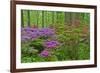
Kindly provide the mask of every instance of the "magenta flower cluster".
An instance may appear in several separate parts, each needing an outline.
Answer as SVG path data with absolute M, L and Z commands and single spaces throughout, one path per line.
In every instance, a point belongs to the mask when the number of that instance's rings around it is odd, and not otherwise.
M 53 41 L 48 41 L 44 42 L 44 47 L 47 49 L 53 49 L 60 45 L 58 41 L 51 40 Z M 43 50 L 40 54 L 40 56 L 45 57 L 49 56 L 49 54 L 50 54 L 48 50 Z
M 49 56 L 49 51 L 45 50 L 43 50 L 40 54 L 40 56 L 45 57 Z

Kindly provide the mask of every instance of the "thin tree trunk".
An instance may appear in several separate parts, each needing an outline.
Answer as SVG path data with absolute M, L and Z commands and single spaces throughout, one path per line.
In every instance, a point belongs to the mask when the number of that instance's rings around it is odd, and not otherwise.
M 71 25 L 73 23 L 71 22 L 72 18 L 71 15 L 72 17 L 71 12 L 65 12 L 65 18 L 64 22 L 65 20 L 65 25 Z
M 76 13 L 72 12 L 74 13 L 71 13 L 72 17 L 71 15 L 72 20 L 70 21 L 72 21 L 71 24 L 74 25 L 75 23 L 76 17 Z
M 22 27 L 24 27 L 24 23 L 23 14 L 23 10 L 21 10 L 21 23 Z
M 65 25 L 68 24 L 68 23 L 67 17 L 68 19 L 67 14 L 65 11 Z
M 57 12 L 55 12 L 55 24 L 57 24 Z
M 57 12 L 56 16 L 57 14 L 57 24 L 59 24 L 59 12 Z
M 46 10 L 45 15 L 45 22 L 46 26 L 45 27 L 49 26 L 48 25 L 47 20 L 48 22 L 48 18 L 47 14 L 48 15 Z
M 73 12 L 72 15 L 72 25 L 77 26 L 81 25 L 80 24 L 81 19 L 80 18 L 80 13 L 77 13 Z
M 54 23 L 54 12 L 52 12 L 52 26 Z
M 36 13 L 36 19 L 37 17 L 36 22 L 37 27 L 38 25 L 38 19 L 39 15 L 37 10 Z
M 42 27 L 44 27 L 44 11 L 42 11 Z
M 80 13 L 80 21 L 83 26 L 84 24 L 84 16 L 85 18 L 84 13 Z
M 28 17 L 28 26 L 30 26 L 30 11 L 29 10 L 27 11 Z

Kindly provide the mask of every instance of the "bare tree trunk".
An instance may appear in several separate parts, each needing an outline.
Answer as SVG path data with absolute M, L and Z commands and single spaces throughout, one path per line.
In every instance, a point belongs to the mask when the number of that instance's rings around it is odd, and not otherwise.
M 75 24 L 76 16 L 76 12 L 75 14 L 74 12 L 70 14 L 72 15 L 71 18 L 72 19 L 71 22 L 72 20 L 71 24 L 74 25 Z
M 27 19 L 28 17 L 28 26 L 30 26 L 30 11 L 28 9 L 27 13 L 28 15 Z
M 44 11 L 42 11 L 42 27 L 44 27 Z
M 21 23 L 22 27 L 24 27 L 24 23 L 23 14 L 23 10 L 21 10 Z
M 38 11 L 36 11 L 36 24 L 38 27 L 38 18 L 39 16 Z
M 55 12 L 55 24 L 57 24 L 57 12 Z
M 72 17 L 71 15 L 72 21 L 72 25 L 78 27 L 80 24 L 81 19 L 80 18 L 80 13 L 76 13 L 75 12 L 71 13 Z
M 48 14 L 46 10 L 45 15 L 45 23 L 47 28 L 48 24 L 48 22 L 47 24 L 48 20 Z
M 54 12 L 52 12 L 52 26 L 54 23 Z
M 71 19 L 72 21 L 71 14 L 70 12 L 65 12 L 65 18 L 64 22 L 65 20 L 65 25 L 71 25 L 72 24 Z

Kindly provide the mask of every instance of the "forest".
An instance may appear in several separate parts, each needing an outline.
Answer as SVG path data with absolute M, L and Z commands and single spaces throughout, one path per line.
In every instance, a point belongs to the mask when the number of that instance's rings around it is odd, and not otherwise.
M 89 13 L 73 12 L 56 11 L 52 11 L 36 10 L 21 10 L 21 62 L 24 63 L 38 62 L 53 61 L 61 61 L 78 60 L 86 60 L 90 59 L 90 25 L 90 15 Z

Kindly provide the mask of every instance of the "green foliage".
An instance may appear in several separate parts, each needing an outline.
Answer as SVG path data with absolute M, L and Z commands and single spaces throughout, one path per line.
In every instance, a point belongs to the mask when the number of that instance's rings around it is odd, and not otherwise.
M 37 11 L 33 10 L 35 11 L 30 11 L 30 15 L 31 15 L 30 19 L 31 23 L 31 26 L 34 26 L 34 24 L 38 26 L 40 28 L 42 28 L 44 24 L 44 27 L 51 27 L 55 29 L 56 33 L 56 38 L 52 38 L 60 42 L 60 48 L 59 46 L 56 50 L 56 48 L 50 52 L 51 54 L 50 56 L 46 57 L 41 57 L 39 53 L 44 49 L 43 43 L 45 38 L 46 39 L 47 39 L 46 37 L 42 37 L 33 41 L 25 43 L 22 43 L 21 46 L 21 62 L 24 63 L 38 62 L 55 61 L 60 61 L 77 60 L 86 60 L 90 59 L 90 33 L 89 29 L 90 19 L 90 14 L 88 13 L 71 13 L 70 14 L 70 15 L 66 15 L 67 16 L 75 15 L 71 17 L 65 17 L 65 13 L 66 14 L 68 14 L 70 13 L 67 13 L 68 12 L 64 13 L 66 12 L 50 11 Z M 24 26 L 27 26 L 27 10 L 24 10 Z M 76 19 L 80 21 L 79 26 L 75 25 L 78 23 L 74 23 L 74 22 Z M 68 22 L 70 23 L 65 23 Z M 88 30 L 85 29 L 87 28 Z M 44 12 L 44 14 L 42 13 Z M 50 37 L 49 39 L 51 39 Z
M 43 43 L 42 45 L 43 41 L 42 39 L 37 39 L 35 40 L 31 42 L 30 41 L 30 46 L 33 47 L 35 48 L 33 49 L 37 49 L 38 47 L 38 52 L 41 52 L 43 49 Z

